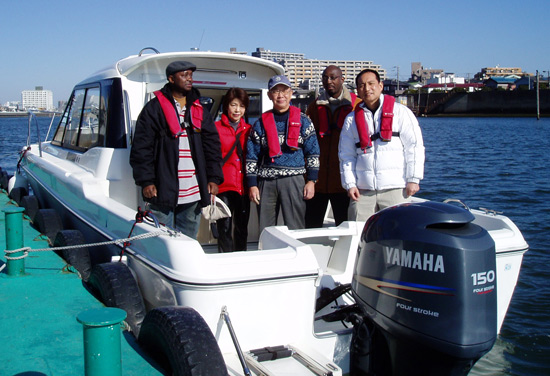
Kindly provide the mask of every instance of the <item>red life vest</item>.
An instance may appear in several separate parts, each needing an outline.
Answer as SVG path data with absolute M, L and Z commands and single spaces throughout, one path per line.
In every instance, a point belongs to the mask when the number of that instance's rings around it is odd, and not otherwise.
M 159 90 L 154 92 L 155 95 L 158 99 L 162 109 L 170 130 L 174 136 L 178 135 L 181 131 L 181 126 L 177 112 L 174 109 L 173 103 Z M 191 118 L 192 124 L 196 131 L 199 132 L 201 131 L 202 122 L 203 118 L 203 108 L 198 98 L 192 105 L 190 109 L 191 113 Z
M 382 109 L 380 132 L 369 136 L 368 133 L 368 128 L 363 110 L 359 105 L 355 109 L 355 120 L 360 141 L 359 145 L 361 149 L 366 149 L 372 147 L 372 142 L 379 138 L 386 142 L 391 141 L 392 136 L 399 136 L 399 132 L 392 132 L 393 115 L 393 110 L 395 102 L 394 96 L 384 95 L 384 99 Z
M 322 137 L 331 133 L 328 117 L 329 117 L 329 110 L 328 106 L 322 105 L 318 105 L 317 109 L 319 117 L 319 135 Z M 338 118 L 336 123 L 337 127 L 341 129 L 346 116 L 353 110 L 357 96 L 353 93 L 350 93 L 351 97 L 351 105 L 347 105 L 343 106 L 337 108 L 338 114 Z
M 262 114 L 262 121 L 266 134 L 270 159 L 282 155 L 277 128 L 275 123 L 274 116 L 272 111 L 268 111 Z M 300 109 L 290 105 L 289 116 L 287 127 L 286 142 L 287 146 L 293 150 L 299 149 L 298 140 L 300 133 L 301 123 L 300 119 L 301 115 Z

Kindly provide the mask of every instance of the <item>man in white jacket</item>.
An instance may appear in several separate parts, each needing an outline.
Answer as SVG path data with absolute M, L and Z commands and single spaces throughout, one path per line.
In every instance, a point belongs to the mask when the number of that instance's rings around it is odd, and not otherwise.
M 407 107 L 394 102 L 394 97 L 382 94 L 383 84 L 377 71 L 370 69 L 365 69 L 357 75 L 356 80 L 358 95 L 363 101 L 346 119 L 342 128 L 339 144 L 340 173 L 342 185 L 351 199 L 348 214 L 348 220 L 364 221 L 377 211 L 402 202 L 410 201 L 410 197 L 419 191 L 419 182 L 423 178 L 424 162 L 424 149 L 422 135 L 417 119 Z

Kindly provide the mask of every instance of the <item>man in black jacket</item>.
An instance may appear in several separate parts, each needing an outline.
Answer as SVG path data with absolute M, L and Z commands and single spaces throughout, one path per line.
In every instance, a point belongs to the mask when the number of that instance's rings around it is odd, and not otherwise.
M 218 194 L 218 186 L 223 180 L 221 149 L 219 136 L 208 110 L 204 109 L 199 102 L 200 94 L 193 86 L 193 72 L 197 69 L 194 64 L 184 61 L 176 61 L 169 64 L 166 69 L 168 83 L 160 90 L 154 93 L 156 97 L 147 103 L 138 117 L 130 158 L 134 179 L 137 185 L 141 187 L 144 199 L 150 203 L 150 209 L 160 222 L 175 228 L 196 239 L 200 222 L 201 208 L 210 204 L 211 196 Z

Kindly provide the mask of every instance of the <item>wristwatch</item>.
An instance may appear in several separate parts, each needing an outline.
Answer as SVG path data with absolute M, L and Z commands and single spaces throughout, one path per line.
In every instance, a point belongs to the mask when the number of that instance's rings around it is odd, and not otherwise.
M 317 180 L 309 180 L 309 182 L 313 182 L 315 185 L 317 182 Z

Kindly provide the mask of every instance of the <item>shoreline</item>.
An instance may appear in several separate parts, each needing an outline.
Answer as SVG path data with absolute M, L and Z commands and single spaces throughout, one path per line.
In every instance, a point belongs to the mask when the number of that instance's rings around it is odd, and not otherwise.
M 23 117 L 28 117 L 30 113 L 26 112 L 0 112 L 0 117 L 6 117 L 4 118 L 11 117 L 18 117 L 16 118 Z M 38 117 L 50 117 L 53 115 L 57 116 L 61 116 L 61 113 L 57 112 L 34 112 L 34 115 Z

